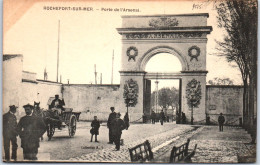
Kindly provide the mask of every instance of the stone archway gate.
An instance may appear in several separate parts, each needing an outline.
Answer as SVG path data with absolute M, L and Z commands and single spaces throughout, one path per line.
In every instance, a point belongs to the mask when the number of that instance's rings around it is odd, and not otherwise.
M 122 16 L 122 28 L 117 28 L 118 33 L 122 35 L 122 53 L 120 77 L 120 105 L 115 106 L 119 111 L 124 113 L 126 110 L 126 102 L 129 102 L 129 109 L 130 121 L 135 121 L 141 118 L 144 113 L 144 86 L 146 78 L 153 78 L 154 74 L 145 72 L 145 67 L 150 58 L 159 53 L 169 53 L 178 57 L 182 65 L 182 71 L 179 73 L 175 73 L 161 74 L 161 78 L 176 78 L 181 79 L 181 110 L 186 113 L 187 119 L 190 119 L 191 109 L 187 100 L 187 92 L 196 92 L 196 90 L 200 90 L 200 102 L 198 106 L 194 108 L 194 122 L 205 119 L 206 97 L 206 76 L 207 72 L 206 67 L 206 54 L 207 35 L 212 31 L 212 27 L 207 25 L 207 18 L 210 16 L 206 13 L 199 13 L 197 14 L 163 15 L 124 16 Z M 199 85 L 201 88 L 197 89 Z

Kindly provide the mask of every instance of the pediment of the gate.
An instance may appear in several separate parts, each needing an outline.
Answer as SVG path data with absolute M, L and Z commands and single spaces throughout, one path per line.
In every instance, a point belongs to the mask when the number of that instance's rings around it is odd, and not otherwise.
M 149 60 L 151 58 L 157 54 L 162 53 L 170 53 L 177 57 L 181 61 L 183 71 L 206 71 L 206 51 L 207 35 L 212 31 L 212 27 L 207 25 L 208 14 L 203 13 L 201 14 L 193 14 L 171 15 L 134 16 L 122 16 L 123 21 L 122 28 L 118 28 L 118 33 L 122 35 L 122 65 L 121 71 L 144 71 L 146 64 Z
M 123 19 L 122 24 L 122 28 L 146 28 L 153 27 L 157 28 L 168 27 L 190 27 L 203 26 L 207 26 L 207 18 L 210 16 L 206 13 L 199 13 L 195 14 L 187 14 L 167 15 L 136 15 L 122 16 Z

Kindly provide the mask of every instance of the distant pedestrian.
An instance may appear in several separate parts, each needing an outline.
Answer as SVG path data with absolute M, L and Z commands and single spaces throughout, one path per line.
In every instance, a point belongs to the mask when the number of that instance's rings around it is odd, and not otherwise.
M 256 116 L 253 120 L 253 124 L 250 130 L 249 130 L 251 137 L 251 142 L 249 143 L 254 144 L 256 143 L 257 126 L 257 121 Z
M 143 119 L 143 123 L 147 123 L 146 122 L 147 119 L 145 114 L 143 113 L 142 117 Z
M 19 122 L 17 128 L 18 133 L 21 139 L 21 146 L 23 149 L 23 155 L 25 160 L 37 160 L 37 157 L 39 145 L 39 138 L 45 133 L 46 129 L 46 127 L 42 120 L 39 120 L 37 117 L 33 116 L 32 117 L 32 112 L 33 106 L 29 104 L 23 106 L 25 110 L 26 116 L 22 117 Z
M 184 112 L 182 112 L 182 117 L 181 115 L 182 119 L 182 124 L 186 124 L 186 116 Z
M 220 113 L 220 116 L 218 118 L 219 127 L 219 131 L 222 131 L 223 133 L 223 127 L 225 120 L 225 119 L 222 113 Z
M 18 149 L 17 140 L 17 135 L 18 135 L 16 130 L 17 126 L 17 120 L 15 115 L 17 107 L 15 105 L 11 105 L 10 108 L 9 112 L 5 113 L 3 116 L 3 137 L 5 156 L 5 160 L 8 161 L 10 160 L 10 141 L 12 145 L 12 154 L 11 159 L 15 160 L 16 162 L 17 156 L 17 147 Z
M 94 120 L 92 121 L 91 126 L 92 127 L 90 131 L 91 135 L 91 141 L 90 141 L 91 143 L 93 139 L 93 135 L 95 135 L 95 142 L 98 142 L 97 137 L 97 135 L 99 135 L 100 122 L 98 121 L 97 116 L 94 116 Z
M 122 133 L 122 130 L 126 129 L 125 128 L 125 124 L 123 120 L 121 119 L 120 118 L 120 113 L 116 113 L 116 119 L 114 119 L 111 123 L 112 130 L 112 134 L 114 138 L 114 141 L 116 146 L 115 150 L 116 148 L 116 151 L 120 150 L 120 141 Z
M 115 109 L 114 107 L 110 107 L 111 112 L 108 119 L 107 126 L 109 130 L 109 140 L 108 144 L 113 144 L 114 140 L 114 138 L 112 134 L 112 130 L 111 123 L 116 117 L 116 113 L 115 112 L 114 113 Z
M 160 115 L 160 121 L 162 126 L 163 124 L 163 123 L 165 119 L 165 115 L 163 111 L 164 110 L 161 110 Z
M 152 124 L 155 124 L 156 115 L 154 111 L 153 110 L 151 114 Z
M 129 118 L 128 113 L 127 111 L 124 117 L 124 121 L 126 128 L 127 131 L 130 125 L 129 122 Z

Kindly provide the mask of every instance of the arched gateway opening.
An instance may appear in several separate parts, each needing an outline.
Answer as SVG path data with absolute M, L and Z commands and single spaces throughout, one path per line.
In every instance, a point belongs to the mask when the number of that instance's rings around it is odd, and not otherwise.
M 122 16 L 123 21 L 122 28 L 117 29 L 122 36 L 122 64 L 120 74 L 120 105 L 117 107 L 119 111 L 125 112 L 127 106 L 129 111 L 130 121 L 135 122 L 142 122 L 142 116 L 148 116 L 151 112 L 151 107 L 147 106 L 149 101 L 148 91 L 151 90 L 151 79 L 178 79 L 180 82 L 180 96 L 179 98 L 181 111 L 185 113 L 188 121 L 189 121 L 193 118 L 194 122 L 204 120 L 205 118 L 206 81 L 206 51 L 207 35 L 212 31 L 212 27 L 207 25 L 208 14 L 204 13 L 198 14 L 167 15 L 137 16 Z M 154 57 L 162 53 L 167 53 L 175 56 L 181 64 L 181 71 L 177 72 L 146 72 L 146 64 Z M 196 106 L 193 105 L 195 99 L 200 99 L 196 101 Z
M 183 69 L 182 64 L 179 59 L 175 53 L 172 54 L 168 53 L 158 53 L 153 55 L 146 64 L 145 69 L 146 74 L 150 74 L 155 73 L 157 75 L 155 79 L 151 78 L 144 79 L 144 113 L 147 120 L 151 120 L 151 115 L 149 114 L 155 113 L 157 117 L 157 122 L 160 115 L 161 110 L 163 109 L 166 117 L 165 119 L 170 122 L 174 121 L 178 118 L 177 123 L 180 123 L 180 119 L 181 109 L 181 95 L 180 91 L 181 87 L 181 79 L 177 78 L 164 79 L 163 75 L 167 73 L 169 74 L 172 73 L 172 74 L 181 73 L 182 69 Z

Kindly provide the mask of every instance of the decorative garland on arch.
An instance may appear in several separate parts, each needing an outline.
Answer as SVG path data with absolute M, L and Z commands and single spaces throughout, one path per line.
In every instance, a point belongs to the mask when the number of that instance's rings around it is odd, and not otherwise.
M 127 53 L 128 58 L 129 56 L 128 60 L 129 62 L 132 58 L 135 62 L 135 58 L 138 54 L 138 49 L 136 47 L 132 46 L 128 48 L 126 53 Z M 130 54 L 130 53 L 133 49 L 134 53 L 135 54 Z
M 193 47 L 190 47 L 188 51 L 188 55 L 191 57 L 190 61 L 191 61 L 195 58 L 198 62 L 198 57 L 200 54 L 200 48 L 196 46 L 191 46 Z M 192 54 L 192 50 L 196 49 L 194 50 L 196 50 L 196 54 Z

